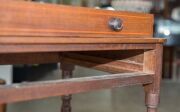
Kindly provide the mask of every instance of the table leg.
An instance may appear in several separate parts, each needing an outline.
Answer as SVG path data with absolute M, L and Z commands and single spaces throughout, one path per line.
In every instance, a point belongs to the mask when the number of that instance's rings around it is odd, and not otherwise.
M 0 112 L 6 112 L 6 104 L 0 104 Z M 0 85 L 5 85 L 6 83 L 4 80 L 0 79 Z
M 157 112 L 157 108 L 147 108 L 147 112 Z
M 154 75 L 154 79 L 153 83 L 148 85 L 144 85 L 145 91 L 145 103 L 147 107 L 147 112 L 157 112 L 157 109 L 159 104 L 160 94 L 160 86 L 162 71 L 162 58 L 163 50 L 163 46 L 159 44 L 157 44 L 155 50 L 150 50 L 145 52 L 144 57 L 144 72 L 149 73 L 155 74 Z
M 68 63 L 62 62 L 61 65 L 62 75 L 62 79 L 72 78 L 74 67 L 74 65 Z M 72 96 L 70 95 L 66 95 L 62 96 L 62 103 L 61 112 L 71 112 L 71 102 Z

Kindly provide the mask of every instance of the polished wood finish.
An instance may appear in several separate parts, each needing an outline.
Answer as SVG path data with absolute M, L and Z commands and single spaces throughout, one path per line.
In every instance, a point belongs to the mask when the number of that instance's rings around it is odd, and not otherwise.
M 99 44 L 97 43 L 107 44 L 111 43 L 112 44 L 122 44 L 120 43 L 127 44 L 138 44 L 145 43 L 149 44 L 156 43 L 162 43 L 166 41 L 163 39 L 147 38 L 140 39 L 136 38 L 130 38 L 130 39 L 123 37 L 105 38 L 89 38 L 91 37 L 83 38 L 67 37 L 1 37 L 0 42 L 0 44 L 22 44 L 20 45 L 27 44 L 25 45 L 30 44 Z
M 158 58 L 161 57 L 162 57 L 163 51 L 162 53 L 163 49 L 163 45 L 161 44 L 156 44 L 156 49 L 148 51 L 145 52 L 144 63 L 144 72 L 149 73 L 154 73 L 154 82 L 151 84 L 143 86 L 145 87 L 145 95 L 146 93 L 145 102 L 147 107 L 147 111 L 150 112 L 157 112 L 157 108 L 159 104 L 160 94 L 160 85 L 161 81 L 162 67 L 162 58 Z
M 20 53 L 41 53 L 54 52 L 58 52 L 75 51 L 98 51 L 117 50 L 115 51 L 124 50 L 136 50 L 149 49 L 153 49 L 155 48 L 155 44 L 104 44 L 98 43 L 100 44 L 70 44 L 48 45 L 44 44 L 44 45 L 11 45 L 6 45 L 0 44 L 0 52 L 1 54 Z
M 112 87 L 116 87 L 132 85 L 136 85 L 147 84 L 152 83 L 153 79 L 152 74 L 149 74 L 137 72 L 135 73 L 130 73 L 116 74 L 110 75 L 96 76 L 77 78 L 68 79 L 53 81 L 37 82 L 31 83 L 17 84 L 6 86 L 1 86 L 0 89 L 0 103 L 9 103 L 13 102 L 30 100 L 35 99 L 45 98 L 51 96 L 57 96 L 85 92 L 96 90 L 112 88 Z
M 65 61 L 71 63 L 73 63 L 77 65 L 84 66 L 90 68 L 91 68 L 103 71 L 112 73 L 125 72 L 131 71 L 132 72 L 141 72 L 143 69 L 143 64 L 134 62 L 133 61 L 125 60 L 116 60 L 110 59 L 99 57 L 85 55 L 72 53 L 63 53 L 61 57 L 60 55 L 60 61 Z
M 153 27 L 153 16 L 149 14 L 144 14 L 124 12 L 118 12 L 99 10 L 90 8 L 72 7 L 60 5 L 41 4 L 30 2 L 17 1 L 7 0 L 1 0 L 0 9 L 1 10 L 0 17 L 1 15 L 0 22 L 1 25 L 0 30 L 0 35 L 5 36 L 57 36 L 65 36 L 88 37 L 119 37 L 119 35 L 130 36 L 135 36 L 139 37 L 150 36 L 152 37 Z M 113 17 L 119 18 L 123 20 L 123 29 L 119 32 L 111 30 L 108 26 L 109 19 Z
M 157 108 L 159 103 L 160 83 L 161 77 L 162 55 L 162 46 L 165 40 L 160 38 L 152 38 L 153 33 L 153 15 L 115 11 L 98 10 L 94 9 L 47 4 L 43 4 L 19 1 L 5 0 L 1 0 L 0 9 L 1 13 L 0 14 L 0 64 L 28 64 L 43 63 L 60 62 L 62 63 L 61 67 L 63 79 L 55 81 L 35 82 L 9 85 L 7 86 L 0 86 L 0 104 L 38 99 L 55 96 L 62 96 L 63 104 L 61 111 L 64 112 L 70 112 L 71 108 L 70 104 L 71 98 L 71 94 L 93 91 L 93 90 L 108 89 L 122 86 L 139 85 L 143 85 L 145 92 L 145 101 L 147 108 L 147 112 L 157 112 Z M 74 67 L 73 64 L 87 67 L 112 73 L 116 73 L 109 75 L 84 77 L 78 78 L 72 78 L 72 71 Z M 123 22 L 123 29 L 120 31 L 115 31 L 108 27 L 109 19 L 115 17 L 121 19 Z

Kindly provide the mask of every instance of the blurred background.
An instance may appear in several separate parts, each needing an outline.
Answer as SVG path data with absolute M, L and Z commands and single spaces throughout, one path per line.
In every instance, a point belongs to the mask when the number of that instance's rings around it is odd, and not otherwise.
M 154 33 L 154 37 L 166 38 L 167 42 L 164 46 L 163 69 L 163 76 L 161 95 L 161 99 L 160 112 L 180 112 L 180 50 L 179 45 L 180 47 L 180 0 L 23 0 L 29 2 L 45 3 L 60 4 L 77 6 L 88 7 L 105 10 L 115 10 L 136 12 L 145 13 L 150 13 L 155 15 Z M 125 87 L 123 88 L 118 88 L 110 90 L 104 90 L 95 92 L 79 94 L 73 96 L 72 104 L 73 112 L 112 112 L 145 112 L 144 99 L 143 87 Z M 0 66 L 1 78 L 8 84 L 22 82 L 34 81 L 51 80 L 55 80 L 61 78 L 61 73 L 59 69 L 60 64 L 52 63 L 53 64 L 33 65 L 13 65 Z M 40 100 L 24 102 L 9 104 L 7 106 L 7 112 L 60 112 L 61 99 L 56 97 L 57 98 L 51 98 Z M 78 77 L 92 75 L 97 75 L 108 74 L 106 73 L 77 66 L 74 72 L 74 77 Z

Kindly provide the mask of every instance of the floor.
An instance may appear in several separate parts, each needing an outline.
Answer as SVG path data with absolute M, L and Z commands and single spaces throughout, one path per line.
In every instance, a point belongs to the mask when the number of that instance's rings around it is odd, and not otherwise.
M 73 112 L 145 112 L 144 99 L 143 87 L 137 86 L 135 87 L 129 87 L 117 88 L 110 90 L 104 90 L 87 93 L 77 94 L 73 95 L 72 106 L 72 108 Z M 40 100 L 32 101 L 10 104 L 9 103 L 7 112 L 60 112 L 60 108 L 61 102 L 60 97 L 53 97 L 55 98 L 51 98 Z M 180 112 L 180 83 L 168 81 L 163 81 L 161 91 L 161 102 L 159 110 L 161 110 L 158 112 Z M 84 74 L 91 74 L 96 73 L 94 74 L 99 75 L 103 73 L 104 72 L 95 71 L 78 67 L 76 71 L 75 72 L 75 77 L 84 76 Z M 58 75 L 59 71 L 55 70 L 57 71 L 53 71 L 54 75 L 46 75 L 43 80 L 49 79 L 53 77 L 55 78 L 60 76 Z

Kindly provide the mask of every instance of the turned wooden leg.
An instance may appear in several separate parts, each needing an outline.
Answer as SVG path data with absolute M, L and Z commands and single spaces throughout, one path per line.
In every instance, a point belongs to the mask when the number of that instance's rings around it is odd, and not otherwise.
M 6 112 L 6 104 L 0 104 L 0 112 Z M 6 83 L 4 80 L 0 79 L 0 85 L 5 85 Z
M 74 69 L 74 65 L 63 62 L 61 64 L 62 75 L 62 79 L 72 78 L 73 73 L 72 73 Z M 64 95 L 66 96 L 62 96 L 62 103 L 61 112 L 71 112 L 71 99 L 72 99 L 71 95 Z
M 157 108 L 147 108 L 147 112 L 157 112 Z
M 144 85 L 145 93 L 145 103 L 147 107 L 147 112 L 157 112 L 158 104 L 159 106 L 160 92 L 160 87 L 162 71 L 162 60 L 163 46 L 159 44 L 157 44 L 155 50 L 150 50 L 145 52 L 144 57 L 144 66 L 143 71 L 147 73 L 152 73 L 154 78 L 153 83 L 148 85 Z
M 147 112 L 157 112 L 157 110 L 159 103 L 159 94 L 155 93 L 157 94 L 154 94 L 150 92 L 146 92 L 145 99 L 145 103 L 147 107 Z

